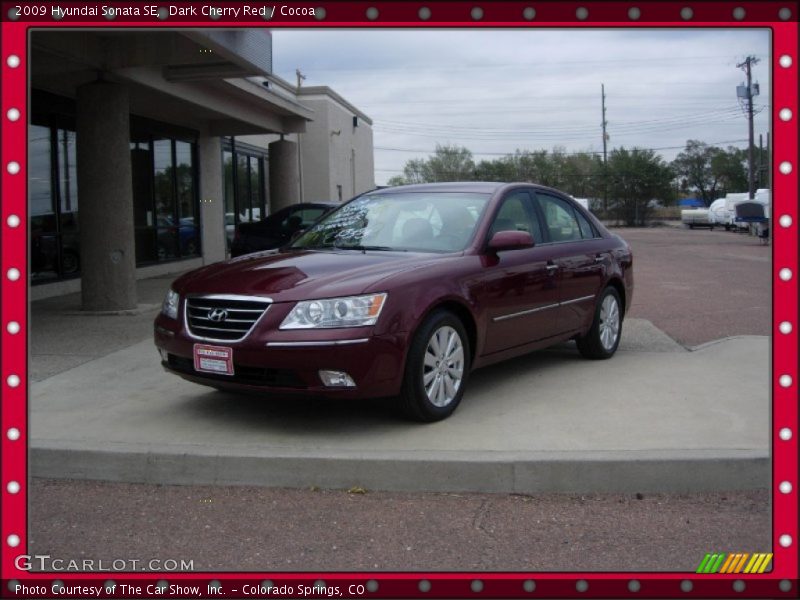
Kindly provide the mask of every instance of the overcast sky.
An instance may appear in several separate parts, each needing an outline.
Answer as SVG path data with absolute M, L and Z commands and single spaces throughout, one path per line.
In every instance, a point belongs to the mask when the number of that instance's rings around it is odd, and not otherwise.
M 609 148 L 635 146 L 655 149 L 668 161 L 691 139 L 746 148 L 748 122 L 736 96 L 736 86 L 744 81 L 744 73 L 735 66 L 750 54 L 762 60 L 753 70 L 753 80 L 760 83 L 761 94 L 756 99 L 755 139 L 769 131 L 770 88 L 770 39 L 768 29 L 685 29 L 611 30 L 528 29 L 517 30 L 272 30 L 275 74 L 294 84 L 296 67 L 306 75 L 303 85 L 328 85 L 373 119 L 377 185 L 400 173 L 407 159 L 427 157 L 438 144 L 456 144 L 470 148 L 476 161 L 495 158 L 519 149 L 534 150 L 564 146 L 568 152 L 587 151 L 602 152 L 601 115 L 601 84 L 605 84 Z

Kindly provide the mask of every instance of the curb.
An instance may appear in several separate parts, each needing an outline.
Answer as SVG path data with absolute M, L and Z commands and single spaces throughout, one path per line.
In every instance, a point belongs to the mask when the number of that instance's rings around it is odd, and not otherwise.
M 134 483 L 186 485 L 234 485 L 272 487 L 346 489 L 357 486 L 372 490 L 418 492 L 580 493 L 691 492 L 730 490 L 765 489 L 771 487 L 769 455 L 765 452 L 750 450 L 634 451 L 525 453 L 507 452 L 458 452 L 332 453 L 323 451 L 291 454 L 260 451 L 244 454 L 219 448 L 216 453 L 205 453 L 198 447 L 167 447 L 159 449 L 128 445 L 111 448 L 31 447 L 30 452 L 30 474 L 35 477 L 58 479 L 82 479 Z

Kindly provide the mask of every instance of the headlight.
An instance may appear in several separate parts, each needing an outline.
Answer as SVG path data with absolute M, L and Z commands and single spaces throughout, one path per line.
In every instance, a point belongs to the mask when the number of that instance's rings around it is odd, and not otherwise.
M 161 312 L 166 316 L 173 319 L 177 319 L 178 314 L 179 294 L 170 289 L 167 293 L 162 304 Z
M 369 295 L 306 301 L 299 302 L 283 321 L 280 326 L 281 330 L 294 329 L 334 328 L 369 326 L 376 323 L 386 299 L 387 293 Z

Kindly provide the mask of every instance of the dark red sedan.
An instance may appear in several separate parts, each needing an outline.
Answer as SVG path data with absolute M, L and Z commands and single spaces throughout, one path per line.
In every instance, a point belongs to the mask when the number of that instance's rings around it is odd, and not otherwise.
M 356 198 L 324 217 L 289 246 L 200 268 L 176 279 L 155 322 L 155 338 L 165 369 L 189 380 L 218 388 L 337 397 L 397 397 L 403 410 L 413 418 L 430 422 L 449 416 L 459 404 L 471 370 L 573 338 L 581 354 L 591 359 L 611 358 L 619 345 L 623 319 L 633 293 L 631 248 L 570 197 L 555 190 L 531 184 L 445 183 L 384 188 Z

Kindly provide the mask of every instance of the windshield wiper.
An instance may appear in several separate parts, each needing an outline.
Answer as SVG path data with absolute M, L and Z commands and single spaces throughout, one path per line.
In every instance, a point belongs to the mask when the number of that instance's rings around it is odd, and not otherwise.
M 318 250 L 331 249 L 335 247 L 330 244 L 321 244 L 319 245 L 297 246 L 291 245 L 286 247 L 289 249 L 294 250 Z
M 370 251 L 399 251 L 399 249 L 387 246 L 371 245 L 334 245 L 334 248 L 338 249 L 351 250 L 356 250 L 364 252 L 369 250 Z

